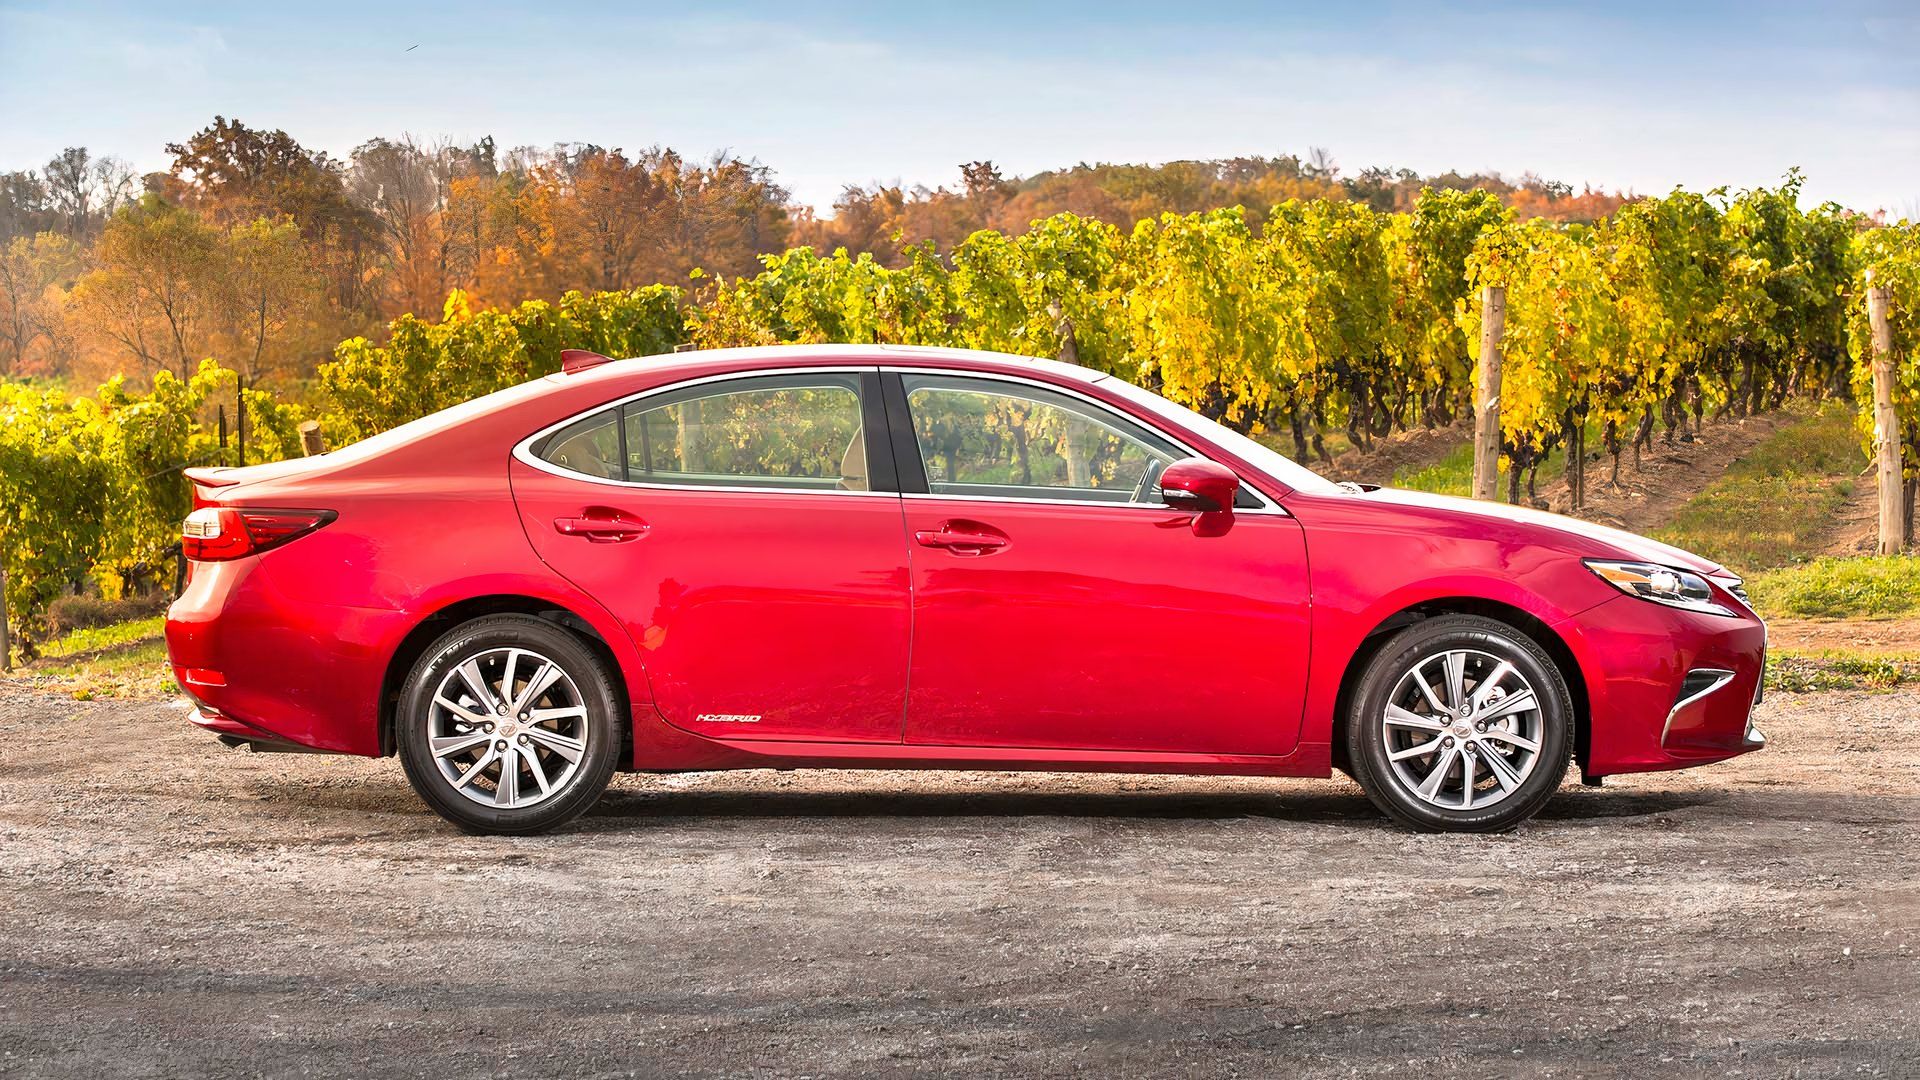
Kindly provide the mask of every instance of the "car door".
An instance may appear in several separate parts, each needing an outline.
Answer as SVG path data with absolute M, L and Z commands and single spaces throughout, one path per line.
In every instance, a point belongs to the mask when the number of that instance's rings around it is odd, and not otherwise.
M 666 721 L 689 732 L 720 738 L 900 742 L 908 649 L 909 585 L 901 506 L 889 452 L 869 453 L 885 426 L 875 372 L 869 369 L 807 371 L 698 381 L 611 405 L 523 442 L 512 461 L 514 495 L 530 540 L 544 561 L 610 609 L 626 627 L 642 658 L 654 706 Z
M 886 375 L 912 553 L 914 626 L 905 741 L 920 744 L 1254 755 L 1282 755 L 1294 749 L 1300 725 L 1308 658 L 1308 592 L 1303 535 L 1297 522 L 1263 497 L 1243 489 L 1244 509 L 1200 517 L 1161 504 L 1154 481 L 1167 464 L 1190 453 L 1174 440 L 1084 396 L 1022 380 L 904 370 Z

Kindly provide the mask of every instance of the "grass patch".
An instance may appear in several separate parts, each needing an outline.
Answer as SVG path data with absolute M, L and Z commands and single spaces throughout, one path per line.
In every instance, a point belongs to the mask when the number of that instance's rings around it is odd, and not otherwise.
M 1849 689 L 1883 690 L 1920 682 L 1920 654 L 1910 653 L 1871 654 L 1822 650 L 1810 652 L 1779 651 L 1768 656 L 1764 685 L 1768 691 L 1798 692 Z
M 1655 538 L 1750 573 L 1806 560 L 1824 539 L 1830 522 L 1853 493 L 1855 478 L 1862 464 L 1852 413 L 1831 402 L 1810 416 L 1783 427 L 1728 468 L 1724 476 L 1683 506 L 1669 525 L 1650 534 Z
M 1895 555 L 1862 557 L 1824 557 L 1799 566 L 1767 572 L 1748 581 L 1748 588 L 1756 609 L 1764 616 L 1791 616 L 1825 618 L 1889 617 L 1920 611 L 1920 556 Z
M 1474 445 L 1469 441 L 1452 449 L 1441 460 L 1416 470 L 1405 467 L 1396 470 L 1391 486 L 1433 493 L 1465 497 L 1470 495 Z
M 37 661 L 15 670 L 13 680 L 70 695 L 83 700 L 104 697 L 160 697 L 178 693 L 167 662 L 163 631 L 164 617 L 156 616 L 98 627 L 77 630 L 47 643 Z
M 156 616 L 76 630 L 46 644 L 41 650 L 41 657 L 48 659 L 56 659 L 113 648 L 160 638 L 164 627 L 164 616 Z

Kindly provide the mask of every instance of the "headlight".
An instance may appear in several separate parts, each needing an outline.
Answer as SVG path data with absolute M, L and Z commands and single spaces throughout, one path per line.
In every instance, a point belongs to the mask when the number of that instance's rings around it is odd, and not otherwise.
M 1681 609 L 1725 616 L 1735 616 L 1735 612 L 1712 599 L 1712 587 L 1704 577 L 1687 571 L 1651 563 L 1587 560 L 1585 565 L 1601 578 L 1630 595 Z

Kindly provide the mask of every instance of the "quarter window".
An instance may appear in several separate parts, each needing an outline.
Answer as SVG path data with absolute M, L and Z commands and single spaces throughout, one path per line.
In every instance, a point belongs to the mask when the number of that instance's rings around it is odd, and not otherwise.
M 901 376 L 930 493 L 1007 498 L 1042 498 L 1107 503 L 1150 502 L 1164 466 L 1181 456 L 1170 442 L 1109 412 L 1046 389 L 955 377 L 905 375 Z
M 619 408 L 613 408 L 597 413 L 576 422 L 548 437 L 538 453 L 543 459 L 568 470 L 599 478 L 623 479 L 619 441 Z

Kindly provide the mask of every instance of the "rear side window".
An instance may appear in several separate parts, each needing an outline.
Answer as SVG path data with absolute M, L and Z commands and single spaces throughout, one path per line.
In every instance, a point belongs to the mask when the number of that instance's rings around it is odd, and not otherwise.
M 733 380 L 657 395 L 594 414 L 554 433 L 533 449 L 539 457 L 565 469 L 591 476 L 639 483 L 731 487 L 768 487 L 852 491 L 870 490 L 859 376 L 823 373 Z

